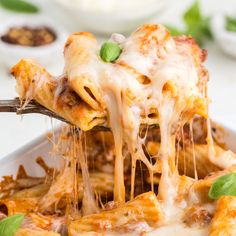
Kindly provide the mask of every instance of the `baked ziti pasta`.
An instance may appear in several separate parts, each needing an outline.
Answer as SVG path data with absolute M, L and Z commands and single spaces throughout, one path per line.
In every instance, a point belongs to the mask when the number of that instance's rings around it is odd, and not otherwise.
M 40 178 L 28 176 L 21 166 L 17 177 L 5 176 L 0 184 L 0 212 L 3 220 L 17 213 L 24 213 L 24 220 L 15 235 L 67 235 L 71 236 L 84 235 L 174 235 L 231 235 L 235 235 L 235 192 L 232 188 L 236 170 L 236 156 L 217 137 L 216 132 L 219 128 L 212 127 L 208 112 L 209 99 L 207 93 L 208 72 L 203 64 L 207 56 L 207 52 L 199 47 L 193 38 L 186 36 L 172 37 L 164 26 L 151 24 L 142 26 L 127 38 L 116 33 L 101 47 L 96 40 L 95 36 L 87 32 L 75 33 L 69 36 L 64 48 L 65 65 L 62 76 L 54 77 L 33 60 L 23 59 L 11 69 L 16 80 L 18 93 L 22 103 L 22 109 L 30 100 L 34 100 L 61 116 L 72 124 L 61 128 L 53 142 L 52 153 L 60 163 L 60 168 L 48 167 L 40 157 L 38 163 L 45 171 L 45 176 Z M 110 131 L 100 131 L 90 130 L 99 125 L 109 127 Z

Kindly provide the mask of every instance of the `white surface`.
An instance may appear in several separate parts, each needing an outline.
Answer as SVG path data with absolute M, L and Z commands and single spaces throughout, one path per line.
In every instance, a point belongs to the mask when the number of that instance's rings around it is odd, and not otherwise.
M 4 156 L 10 153 L 24 145 L 37 137 L 41 134 L 50 129 L 51 125 L 51 121 L 50 119 L 40 115 L 25 115 L 23 118 L 12 113 L 0 113 L 0 159 Z M 0 99 L 10 99 L 15 97 L 18 95 L 15 91 L 15 83 L 14 79 L 10 76 L 9 72 L 9 68 L 2 64 L 0 64 Z M 69 19 L 68 15 L 64 14 L 64 17 L 61 17 L 62 11 L 56 8 L 56 6 L 52 5 L 51 1 L 35 0 L 37 2 L 41 5 L 42 9 L 42 16 L 50 17 L 57 22 L 60 26 L 65 28 L 66 31 L 71 32 L 74 30 L 72 28 L 65 19 Z M 61 54 L 58 56 L 51 54 L 51 60 L 54 61 L 53 65 L 47 66 L 47 69 L 52 73 L 56 74 L 60 74 L 63 68 L 63 48 L 61 48 Z M 14 19 L 15 15 L 9 12 L 3 11 L 0 7 L 0 22 L 3 20 Z M 4 59 L 0 53 L 0 59 Z
M 211 113 L 214 118 L 221 121 L 221 123 L 227 124 L 236 131 L 236 60 L 228 57 L 216 46 L 215 42 L 211 42 L 206 45 L 209 55 L 206 65 L 210 72 L 209 95 L 212 100 L 211 109 Z M 23 120 L 14 114 L 4 113 L 6 114 L 0 113 L 0 158 L 12 152 L 36 137 L 50 128 L 50 121 L 49 119 L 39 115 L 25 115 Z M 0 68 L 0 99 L 14 98 L 17 95 L 14 88 L 15 86 L 15 81 L 7 74 L 7 70 L 2 65 Z M 206 1 L 202 1 L 205 12 L 210 13 L 221 10 L 226 7 L 229 8 L 236 8 L 236 0 L 225 0 L 224 2 L 212 0 L 208 0 Z M 50 7 L 52 1 L 47 1 L 47 5 L 45 5 L 45 14 L 52 17 L 58 21 L 58 24 L 62 24 L 70 32 L 78 26 L 69 23 L 70 17 L 60 17 L 55 8 Z M 177 16 L 181 16 L 181 12 L 190 1 L 191 0 L 186 1 L 176 2 L 168 12 L 161 20 L 165 22 L 168 20 L 168 22 L 176 23 Z M 54 66 L 46 67 L 49 71 L 55 74 L 60 74 L 63 68 L 63 54 L 60 58 L 56 58 L 52 54 L 52 60 L 56 60 Z M 0 9 L 0 21 L 6 17 Z M 156 19 L 152 21 L 157 23 L 160 21 Z M 40 2 L 45 2 L 41 0 Z

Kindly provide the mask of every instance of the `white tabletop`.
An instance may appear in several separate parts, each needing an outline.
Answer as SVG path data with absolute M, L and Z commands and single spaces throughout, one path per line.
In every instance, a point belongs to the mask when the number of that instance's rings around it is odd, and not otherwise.
M 236 130 L 236 67 L 236 60 L 228 57 L 221 52 L 213 41 L 204 46 L 208 49 L 209 57 L 206 65 L 210 72 L 209 93 L 210 97 L 212 100 L 211 109 L 211 113 L 214 118 L 229 125 Z M 25 115 L 23 118 L 14 114 L 6 113 L 0 113 L 0 158 L 14 151 L 46 131 L 51 129 L 51 122 L 49 118 L 46 118 L 40 115 Z M 17 96 L 15 89 L 15 81 L 7 72 L 6 68 L 0 65 L 0 99 L 9 99 Z M 190 1 L 187 0 L 180 4 L 180 1 L 161 18 L 153 20 L 156 22 L 163 21 L 175 22 L 177 14 L 181 15 L 181 11 Z M 233 7 L 236 9 L 236 1 L 226 0 L 224 2 L 218 1 L 218 6 L 214 0 L 209 0 L 207 1 L 202 1 L 206 13 L 224 8 L 225 5 Z M 53 16 L 58 22 L 64 24 L 69 33 L 70 32 L 77 27 L 74 25 L 70 25 L 64 16 L 63 21 L 54 7 L 54 15 L 50 11 L 50 1 L 47 1 L 47 7 L 44 7 L 44 14 Z M 63 65 L 62 54 L 56 64 L 48 68 L 51 73 L 58 74 L 62 69 Z M 0 21 L 8 16 L 0 10 Z

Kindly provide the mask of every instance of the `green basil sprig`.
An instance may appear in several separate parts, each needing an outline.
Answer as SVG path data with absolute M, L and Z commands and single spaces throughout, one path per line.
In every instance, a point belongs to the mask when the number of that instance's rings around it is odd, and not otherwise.
M 20 227 L 22 223 L 24 218 L 24 214 L 15 214 L 15 215 L 8 217 L 0 221 L 0 235 L 3 236 L 13 236 L 19 228 Z
M 23 0 L 0 0 L 0 6 L 1 6 L 6 9 L 12 11 L 22 13 L 35 13 L 39 12 L 39 8 L 31 3 L 28 2 Z
M 235 18 L 228 16 L 226 18 L 226 22 L 225 26 L 226 30 L 233 32 L 236 32 L 236 18 Z
M 206 38 L 211 39 L 212 35 L 210 29 L 210 18 L 208 17 L 204 17 L 201 12 L 199 1 L 197 0 L 191 5 L 189 9 L 187 9 L 183 16 L 183 21 L 185 25 L 185 29 L 183 30 L 177 28 L 172 26 L 167 26 L 173 36 L 182 35 L 191 35 L 201 46 L 204 42 Z
M 103 61 L 108 62 L 113 62 L 119 57 L 121 53 L 121 49 L 118 44 L 111 42 L 105 42 L 102 46 L 100 52 L 100 57 L 101 57 Z
M 218 199 L 222 196 L 236 196 L 236 173 L 230 173 L 232 174 L 227 174 L 223 176 L 220 177 L 214 181 L 210 189 L 208 194 L 209 198 L 214 199 Z

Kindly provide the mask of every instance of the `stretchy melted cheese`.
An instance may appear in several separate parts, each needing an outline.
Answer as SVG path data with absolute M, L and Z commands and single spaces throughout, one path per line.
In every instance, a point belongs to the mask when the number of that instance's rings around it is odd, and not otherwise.
M 139 138 L 139 128 L 144 119 L 149 124 L 148 115 L 154 109 L 156 113 L 156 120 L 159 124 L 161 129 L 161 147 L 158 156 L 162 163 L 161 166 L 162 176 L 159 191 L 160 197 L 171 207 L 176 192 L 174 188 L 176 184 L 173 179 L 175 178 L 174 157 L 175 159 L 175 147 L 173 131 L 178 125 L 183 125 L 185 121 L 185 112 L 190 116 L 198 112 L 204 114 L 206 107 L 206 100 L 198 86 L 200 79 L 198 62 L 199 58 L 195 59 L 192 51 L 191 42 L 185 42 L 188 40 L 174 40 L 169 34 L 164 27 L 157 25 L 148 25 L 142 27 L 121 43 L 122 52 L 116 63 L 105 63 L 99 56 L 99 52 L 100 48 L 93 36 L 89 34 L 82 34 L 74 35 L 69 39 L 65 52 L 66 64 L 64 72 L 66 73 L 73 89 L 89 104 L 95 109 L 106 108 L 108 112 L 108 123 L 111 127 L 114 136 L 116 153 L 115 168 L 115 176 L 114 197 L 115 201 L 121 202 L 125 202 L 125 197 L 123 173 L 123 162 L 122 147 L 126 144 L 132 157 L 132 163 L 133 165 L 131 198 L 133 198 L 135 166 L 137 160 L 141 160 L 147 164 L 151 175 L 159 170 L 158 166 L 159 162 L 154 165 L 150 164 L 144 154 L 142 146 L 145 140 Z

